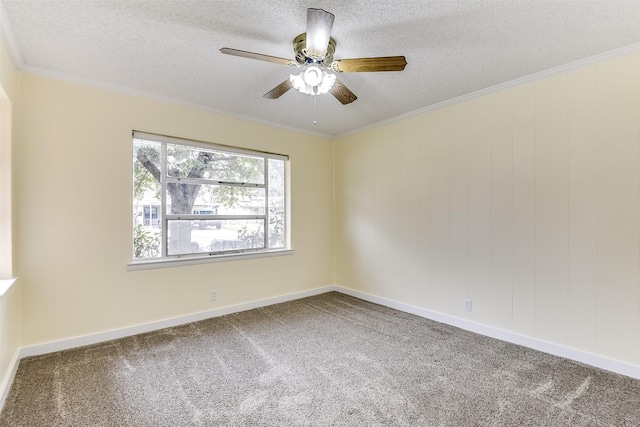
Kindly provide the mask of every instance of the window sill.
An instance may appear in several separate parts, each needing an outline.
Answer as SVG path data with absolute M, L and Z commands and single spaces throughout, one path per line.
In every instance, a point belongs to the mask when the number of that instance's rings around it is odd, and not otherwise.
M 135 271 L 193 265 L 222 262 L 261 258 L 278 256 L 293 255 L 295 251 L 292 249 L 283 249 L 281 250 L 275 250 L 258 252 L 244 253 L 226 254 L 206 256 L 199 256 L 185 257 L 173 259 L 154 260 L 146 261 L 138 261 L 132 262 L 127 265 L 127 271 Z
M 13 278 L 11 279 L 6 279 L 0 280 L 0 300 L 2 300 L 11 287 L 12 287 L 17 280 L 17 278 Z

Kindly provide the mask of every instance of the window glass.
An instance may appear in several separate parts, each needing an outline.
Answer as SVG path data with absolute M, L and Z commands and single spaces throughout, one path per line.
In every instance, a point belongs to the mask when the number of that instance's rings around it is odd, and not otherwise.
M 217 181 L 243 183 L 264 184 L 264 158 L 208 149 L 171 144 L 167 148 L 167 176 L 181 178 L 200 178 Z
M 264 249 L 264 220 L 229 220 L 220 220 L 217 226 L 201 227 L 197 220 L 168 220 L 168 255 L 181 255 L 193 253 L 219 253 L 240 251 L 252 249 Z
M 216 146 L 165 137 L 134 132 L 133 147 L 133 261 L 153 259 L 159 260 L 190 256 L 209 256 L 227 253 L 252 252 L 286 248 L 287 236 L 286 195 L 286 156 Z
M 269 245 L 273 248 L 283 248 L 285 244 L 285 165 L 284 161 L 275 159 L 269 159 L 268 163 L 269 177 L 268 197 L 269 199 Z
M 192 212 L 198 211 L 198 214 L 207 214 L 244 215 L 265 215 L 265 202 L 266 188 L 241 187 L 225 185 L 193 184 L 167 183 L 167 211 L 176 214 L 190 213 L 187 207 L 180 205 L 173 207 L 173 200 L 184 200 L 183 194 L 188 193 L 197 195 L 197 199 L 192 208 Z
M 133 237 L 134 259 L 157 258 L 161 256 L 161 229 L 162 222 L 159 213 L 161 202 L 161 191 L 160 178 L 161 168 L 160 164 L 161 152 L 161 144 L 149 141 L 134 140 L 133 159 L 133 216 L 134 222 Z

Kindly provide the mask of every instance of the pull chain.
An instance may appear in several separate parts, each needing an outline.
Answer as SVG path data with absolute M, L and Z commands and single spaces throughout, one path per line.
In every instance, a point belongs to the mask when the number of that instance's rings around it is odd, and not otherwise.
M 317 119 L 316 121 L 317 115 L 317 99 L 316 101 L 317 95 L 314 95 L 312 96 L 313 100 L 313 108 L 314 112 L 313 115 L 314 119 L 313 122 L 314 126 L 317 125 Z

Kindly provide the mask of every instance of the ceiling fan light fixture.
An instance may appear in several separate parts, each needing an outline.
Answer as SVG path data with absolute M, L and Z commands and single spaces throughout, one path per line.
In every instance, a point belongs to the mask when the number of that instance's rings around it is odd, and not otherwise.
M 296 75 L 292 74 L 290 76 L 290 80 L 293 87 L 303 94 L 314 95 L 318 95 L 326 93 L 332 88 L 336 80 L 335 74 L 330 74 L 314 65 L 311 65 L 302 72 Z
M 304 71 L 303 78 L 305 83 L 310 86 L 318 86 L 322 82 L 323 78 L 323 71 L 319 67 L 315 66 L 310 66 Z

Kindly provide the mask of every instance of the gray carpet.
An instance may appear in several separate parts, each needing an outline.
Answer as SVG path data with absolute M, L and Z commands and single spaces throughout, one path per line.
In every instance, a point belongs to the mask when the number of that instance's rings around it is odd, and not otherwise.
M 0 418 L 1 426 L 285 426 L 302 425 L 325 426 L 395 425 L 426 426 L 515 425 L 557 426 L 640 425 L 640 381 L 485 337 L 333 292 L 317 296 L 104 343 L 22 360 Z

